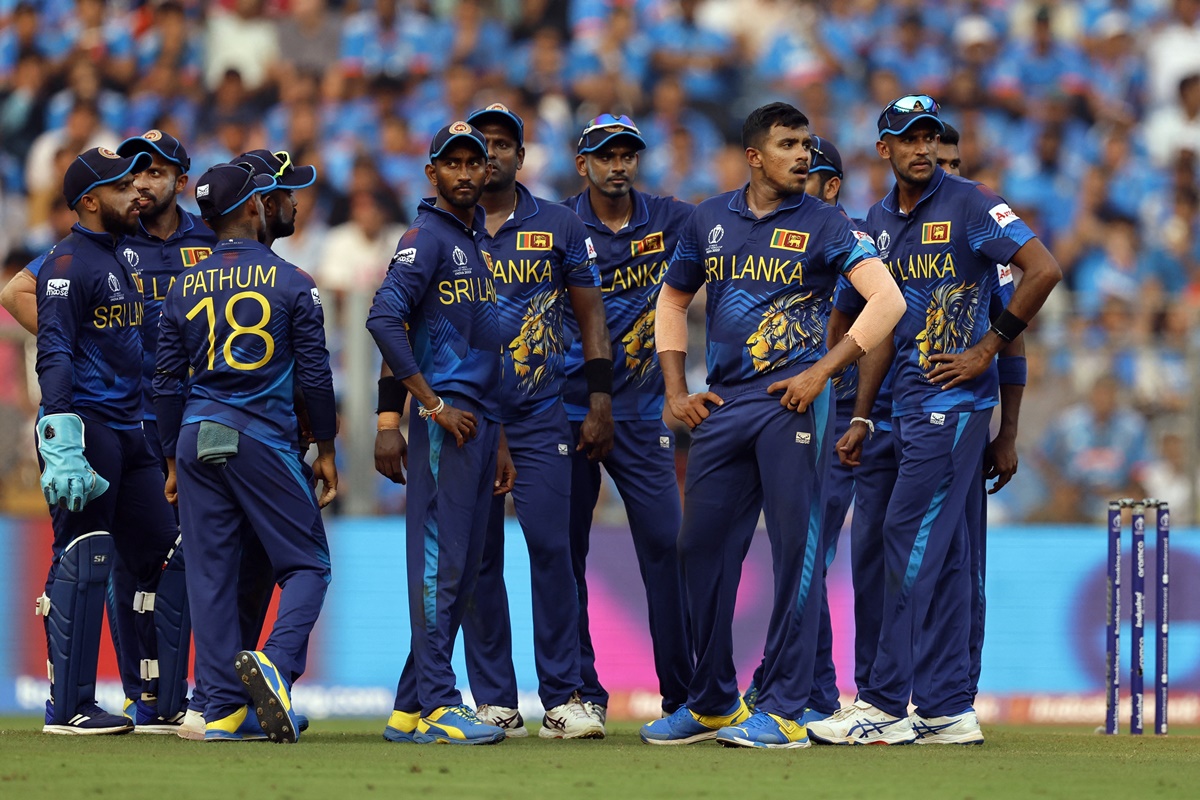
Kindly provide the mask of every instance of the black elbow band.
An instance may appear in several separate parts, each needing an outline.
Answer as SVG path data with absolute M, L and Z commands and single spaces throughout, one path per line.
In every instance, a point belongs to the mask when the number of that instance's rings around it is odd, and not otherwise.
M 395 412 L 402 415 L 408 392 L 400 381 L 391 375 L 378 380 L 378 390 L 377 413 Z
M 998 336 L 1007 342 L 1011 342 L 1025 330 L 1027 323 L 1014 315 L 1006 309 L 991 323 L 991 330 L 995 332 Z
M 586 379 L 589 394 L 594 393 L 602 393 L 611 395 L 613 390 L 613 361 L 609 359 L 598 358 L 584 361 L 583 372 Z

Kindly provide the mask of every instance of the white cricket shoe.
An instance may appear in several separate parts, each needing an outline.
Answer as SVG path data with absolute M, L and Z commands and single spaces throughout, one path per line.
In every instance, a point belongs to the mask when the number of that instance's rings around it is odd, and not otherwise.
M 183 720 L 176 730 L 176 735 L 181 738 L 191 740 L 200 741 L 204 741 L 205 737 L 206 725 L 205 719 L 200 711 L 193 709 L 188 709 Z
M 584 707 L 588 714 L 598 721 L 602 726 L 606 725 L 607 711 L 606 706 L 591 701 L 583 702 Z
M 974 709 L 969 707 L 964 712 L 954 715 L 925 718 L 913 713 L 909 718 L 912 729 L 917 737 L 916 744 L 944 744 L 977 745 L 983 744 L 985 740 Z
M 567 702 L 546 711 L 539 733 L 539 738 L 570 739 L 601 739 L 605 737 L 605 726 L 588 712 L 577 693 L 572 695 Z
M 865 744 L 898 745 L 911 744 L 917 739 L 908 716 L 894 717 L 863 701 L 857 700 L 853 704 L 843 707 L 826 719 L 807 723 L 808 735 L 816 742 L 824 744 Z
M 523 718 L 518 709 L 485 704 L 476 708 L 476 715 L 481 722 L 504 729 L 507 738 L 521 738 L 529 736 L 529 732 L 525 725 Z

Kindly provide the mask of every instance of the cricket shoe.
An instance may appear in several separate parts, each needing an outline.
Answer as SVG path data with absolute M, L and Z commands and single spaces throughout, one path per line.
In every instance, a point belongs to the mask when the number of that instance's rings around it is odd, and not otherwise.
M 134 708 L 136 700 L 126 697 L 123 703 L 122 715 L 134 722 L 134 715 L 135 713 Z
M 168 735 L 177 733 L 186 716 L 186 709 L 169 718 L 165 718 L 157 714 L 157 706 L 144 700 L 138 699 L 134 707 L 135 734 L 147 734 Z
M 589 701 L 585 701 L 583 705 L 588 714 L 598 721 L 603 728 L 606 724 L 607 716 L 607 707 L 601 704 Z
M 506 738 L 523 738 L 529 736 L 529 732 L 525 725 L 523 718 L 518 709 L 485 704 L 479 706 L 476 710 L 476 716 L 483 723 L 496 726 L 505 730 Z
M 842 708 L 824 720 L 814 721 L 807 724 L 808 735 L 815 741 L 824 744 L 864 744 L 897 745 L 911 744 L 917 739 L 908 716 L 893 717 L 860 699 Z
M 738 725 L 722 727 L 714 739 L 720 744 L 729 747 L 748 747 L 778 749 L 791 749 L 806 748 L 810 746 L 810 741 L 803 723 L 765 712 L 758 711 Z
M 742 698 L 738 697 L 730 711 L 720 715 L 698 715 L 683 705 L 669 716 L 643 725 L 640 732 L 640 738 L 643 743 L 654 745 L 681 745 L 714 739 L 722 728 L 740 724 L 750 718 L 750 712 Z
M 804 713 L 797 722 L 802 725 L 806 726 L 811 723 L 828 719 L 832 714 L 832 712 L 828 713 L 819 711 L 810 707 L 805 709 Z
M 420 712 L 406 712 L 394 710 L 390 716 L 383 735 L 385 740 L 400 743 L 416 743 L 415 735 L 420 719 Z
M 201 741 L 205 740 L 206 728 L 205 720 L 203 715 L 200 711 L 189 708 L 185 714 L 184 718 L 178 727 L 175 732 L 178 737 L 189 740 L 196 741 Z
M 287 683 L 266 655 L 259 651 L 240 651 L 235 659 L 235 669 L 250 695 L 252 701 L 251 708 L 256 713 L 259 724 L 269 740 L 278 743 L 293 743 L 298 741 L 300 733 L 292 708 Z
M 248 706 L 243 706 L 230 714 L 206 725 L 203 740 L 207 742 L 253 741 L 267 740 L 267 736 L 259 722 L 254 710 Z
M 62 735 L 117 735 L 129 733 L 134 730 L 133 721 L 122 715 L 110 714 L 95 703 L 85 705 L 64 724 L 53 723 L 54 709 L 52 701 L 47 701 L 45 708 L 45 722 L 42 733 Z
M 428 716 L 420 718 L 415 731 L 413 741 L 422 744 L 445 744 L 468 745 L 494 744 L 504 740 L 506 733 L 503 728 L 480 721 L 473 710 L 468 706 L 460 704 L 455 706 L 444 706 L 437 709 Z
M 755 712 L 759 693 L 759 687 L 753 679 L 742 697 L 748 709 L 753 713 Z
M 968 707 L 964 712 L 954 715 L 925 718 L 913 713 L 909 718 L 913 731 L 917 735 L 916 744 L 939 744 L 982 745 L 985 740 L 973 708 Z
M 567 701 L 546 711 L 539 732 L 539 738 L 556 739 L 605 739 L 605 726 L 588 712 L 576 692 Z

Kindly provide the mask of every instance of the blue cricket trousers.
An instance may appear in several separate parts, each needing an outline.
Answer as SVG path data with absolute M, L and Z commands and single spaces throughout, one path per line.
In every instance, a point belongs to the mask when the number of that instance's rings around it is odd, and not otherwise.
M 874 435 L 864 442 L 860 465 L 855 468 L 855 510 L 851 525 L 851 569 L 854 598 L 855 638 L 855 683 L 859 690 L 869 685 L 870 675 L 878 647 L 884 600 L 884 525 L 898 470 L 895 441 L 890 422 L 877 423 Z
M 693 657 L 687 628 L 677 546 L 682 514 L 675 465 L 674 437 L 661 419 L 649 420 L 619 420 L 614 423 L 614 448 L 602 462 L 623 500 L 646 595 L 654 661 L 664 712 L 671 713 L 686 702 L 687 688 L 693 676 Z M 607 707 L 609 696 L 599 681 L 589 626 L 586 569 L 592 520 L 602 483 L 600 463 L 589 461 L 585 452 L 573 450 L 570 531 L 573 566 L 579 601 L 579 628 L 581 699 Z M 582 422 L 572 422 L 572 441 L 578 441 Z
M 577 591 L 572 567 L 569 532 L 572 432 L 561 401 L 548 409 L 504 426 L 509 450 L 518 474 L 512 494 L 529 553 L 533 614 L 534 650 L 541 702 L 546 710 L 564 703 L 580 688 L 579 651 L 579 606 L 571 601 Z M 474 593 L 462 623 L 467 672 L 476 704 L 517 708 L 517 682 L 512 660 L 512 626 L 504 577 L 504 497 L 494 497 L 492 502 L 482 563 Z
M 861 699 L 894 716 L 907 716 L 910 696 L 921 716 L 932 717 L 961 713 L 970 705 L 968 640 L 971 623 L 970 557 L 966 519 L 967 498 L 973 483 L 979 480 L 990 411 L 911 414 L 894 418 L 896 439 L 900 450 L 899 472 L 888 508 L 884 532 L 885 561 L 883 614 L 878 648 L 869 683 L 859 694 Z
M 687 466 L 683 526 L 679 543 L 692 636 L 697 658 L 695 675 L 689 687 L 687 705 L 695 714 L 726 714 L 739 696 L 734 660 L 732 627 L 735 601 L 743 563 L 761 511 L 765 512 L 774 570 L 774 597 L 765 646 L 758 709 L 797 720 L 809 705 L 814 672 L 817 634 L 824 592 L 823 557 L 820 546 L 824 506 L 822 488 L 827 479 L 832 451 L 833 406 L 828 386 L 802 414 L 782 407 L 779 395 L 767 395 L 767 385 L 798 373 L 809 363 L 770 373 L 745 383 L 711 388 L 724 401 L 695 429 Z
M 239 439 L 238 453 L 223 464 L 205 464 L 196 458 L 197 423 L 181 428 L 176 457 L 180 516 L 188 558 L 188 594 L 195 640 L 197 680 L 207 695 L 206 721 L 219 719 L 246 705 L 250 698 L 232 667 L 236 653 L 244 648 L 238 612 L 238 583 L 244 536 L 252 534 L 260 540 L 273 565 L 275 582 L 281 587 L 277 619 L 263 650 L 290 685 L 305 671 L 309 638 L 322 607 L 331 575 L 329 549 L 316 497 L 295 451 L 276 449 L 243 434 Z
M 484 417 L 479 406 L 470 399 L 442 395 L 445 402 L 476 416 L 476 436 L 461 447 L 442 427 L 432 420 L 419 421 L 416 400 L 411 404 L 406 545 L 409 611 L 412 635 L 411 649 L 398 682 L 394 710 L 428 715 L 439 707 L 459 705 L 462 701 L 451 660 L 454 643 L 477 581 L 492 504 L 500 425 Z

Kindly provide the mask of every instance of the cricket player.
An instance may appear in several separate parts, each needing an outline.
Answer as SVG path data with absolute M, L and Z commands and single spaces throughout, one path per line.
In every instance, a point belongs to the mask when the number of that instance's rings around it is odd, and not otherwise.
M 176 724 L 187 686 L 162 686 L 179 703 L 164 720 L 157 709 L 159 654 L 177 659 L 164 676 L 186 679 L 187 618 L 177 526 L 171 509 L 158 493 L 163 475 L 143 433 L 142 347 L 143 295 L 132 258 L 122 250 L 122 237 L 138 231 L 141 177 L 154 161 L 146 152 L 124 158 L 105 148 L 93 148 L 73 159 L 64 176 L 64 196 L 80 218 L 70 235 L 47 253 L 37 275 L 37 369 L 43 404 L 37 427 L 38 450 L 44 467 L 42 482 L 54 526 L 54 559 L 37 612 L 46 618 L 51 689 L 43 732 L 65 734 L 125 733 L 133 729 L 133 720 L 107 713 L 94 702 L 100 628 L 115 552 L 133 575 L 135 590 L 154 614 L 153 623 L 136 625 L 137 655 L 146 679 L 138 692 L 150 724 Z
M 451 662 L 453 644 L 475 587 L 494 495 L 510 491 L 515 477 L 498 419 L 501 351 L 495 290 L 485 248 L 487 238 L 483 212 L 477 205 L 491 172 L 484 136 L 463 120 L 440 128 L 431 141 L 426 175 L 437 195 L 421 202 L 414 223 L 401 239 L 385 280 L 376 295 L 366 324 L 393 373 L 413 397 L 414 425 L 410 425 L 407 536 L 408 592 L 412 645 L 398 684 L 394 709 L 383 737 L 392 742 L 488 744 L 504 740 L 504 728 L 482 722 L 462 701 Z
M 181 525 L 194 556 L 188 584 L 197 652 L 197 679 L 206 693 L 206 742 L 264 738 L 289 744 L 300 736 L 290 700 L 290 688 L 305 670 L 309 635 L 320 613 L 330 577 L 329 550 L 319 510 L 336 496 L 335 405 L 319 295 L 310 276 L 275 255 L 259 241 L 266 224 L 260 194 L 275 188 L 274 178 L 256 175 L 248 165 L 218 164 L 198 178 L 196 193 L 202 216 L 221 240 L 207 261 L 176 279 L 163 305 L 154 387 L 164 453 L 168 459 L 167 497 L 178 501 Z M 281 590 L 277 620 L 262 651 L 244 651 L 236 607 L 243 537 L 257 536 L 268 556 Z M 312 472 L 325 483 L 319 500 L 305 475 L 294 443 L 293 380 L 300 382 L 319 451 Z
M 829 743 L 906 744 L 920 739 L 922 743 L 978 743 L 984 740 L 971 704 L 969 640 L 972 623 L 968 498 L 982 477 L 988 425 L 997 394 L 996 373 L 987 369 L 1005 343 L 1018 337 L 1062 275 L 1055 260 L 1003 200 L 984 185 L 951 176 L 936 165 L 939 135 L 944 128 L 936 101 L 925 95 L 907 95 L 888 105 L 879 116 L 877 153 L 891 163 L 897 186 L 868 213 L 867 227 L 894 273 L 902 278 L 908 309 L 897 330 L 892 416 L 900 463 L 884 524 L 884 591 L 878 648 L 869 678 L 855 703 L 808 727 L 814 739 Z M 989 323 L 989 307 L 996 284 L 1011 282 L 1010 262 L 1022 268 L 1026 276 L 1003 312 Z M 933 356 L 955 352 L 964 356 L 942 366 Z M 910 701 L 917 706 L 912 719 L 907 711 Z M 946 374 L 944 385 L 931 381 Z M 966 377 L 979 364 L 976 377 Z
M 588 188 L 563 202 L 581 218 L 596 251 L 613 364 L 612 397 L 602 392 L 600 366 L 585 353 L 579 322 L 568 307 L 566 321 L 572 344 L 567 354 L 564 398 L 575 441 L 582 441 L 589 416 L 611 407 L 614 429 L 612 450 L 606 453 L 596 447 L 573 450 L 570 529 L 573 565 L 579 600 L 579 640 L 584 704 L 601 723 L 606 721 L 609 695 L 600 682 L 589 628 L 586 566 L 593 513 L 601 491 L 601 463 L 615 483 L 623 500 L 646 593 L 651 639 L 663 710 L 671 714 L 685 702 L 694 661 L 687 633 L 676 543 L 681 517 L 673 435 L 663 421 L 664 391 L 655 348 L 655 306 L 667 262 L 693 206 L 670 197 L 650 195 L 635 190 L 640 154 L 647 144 L 631 118 L 604 113 L 587 124 L 577 143 L 576 169 Z
M 798 748 L 810 745 L 802 717 L 810 701 L 823 592 L 820 537 L 832 442 L 833 410 L 829 381 L 839 371 L 887 337 L 904 310 L 901 296 L 867 236 L 858 232 L 844 212 L 805 194 L 813 142 L 805 115 L 786 103 L 771 103 L 752 112 L 743 125 L 743 141 L 751 178 L 744 188 L 703 201 L 686 224 L 657 304 L 657 345 L 671 412 L 694 430 L 685 483 L 684 517 L 679 544 L 697 665 L 686 704 L 669 717 L 642 726 L 641 741 L 651 744 L 682 744 L 712 739 L 729 746 Z M 751 715 L 737 689 L 732 643 L 733 614 L 741 567 L 761 511 L 765 513 L 774 566 L 775 588 L 756 712 Z M 706 289 L 706 343 L 709 391 L 689 394 L 685 377 L 686 309 L 701 286 Z M 844 273 L 869 303 L 845 338 L 827 352 L 824 335 L 834 284 Z
M 563 599 L 576 597 L 569 533 L 572 450 L 588 451 L 602 458 L 612 447 L 611 403 L 600 402 L 583 421 L 579 442 L 575 442 L 562 400 L 567 342 L 562 321 L 568 304 L 579 327 L 591 392 L 611 397 L 613 363 L 593 244 L 579 216 L 564 206 L 534 196 L 516 178 L 525 157 L 523 120 L 500 103 L 472 113 L 466 120 L 486 137 L 491 173 L 482 195 L 503 352 L 499 412 L 518 477 L 512 493 L 529 552 L 534 630 L 534 648 L 540 696 L 545 712 L 539 734 L 541 738 L 582 739 L 604 738 L 604 724 L 589 713 L 580 698 L 579 606 Z M 493 498 L 480 575 L 463 623 L 467 671 L 480 720 L 505 728 L 508 737 L 527 734 L 518 708 L 516 675 L 512 663 L 511 621 L 504 579 L 504 496 Z

